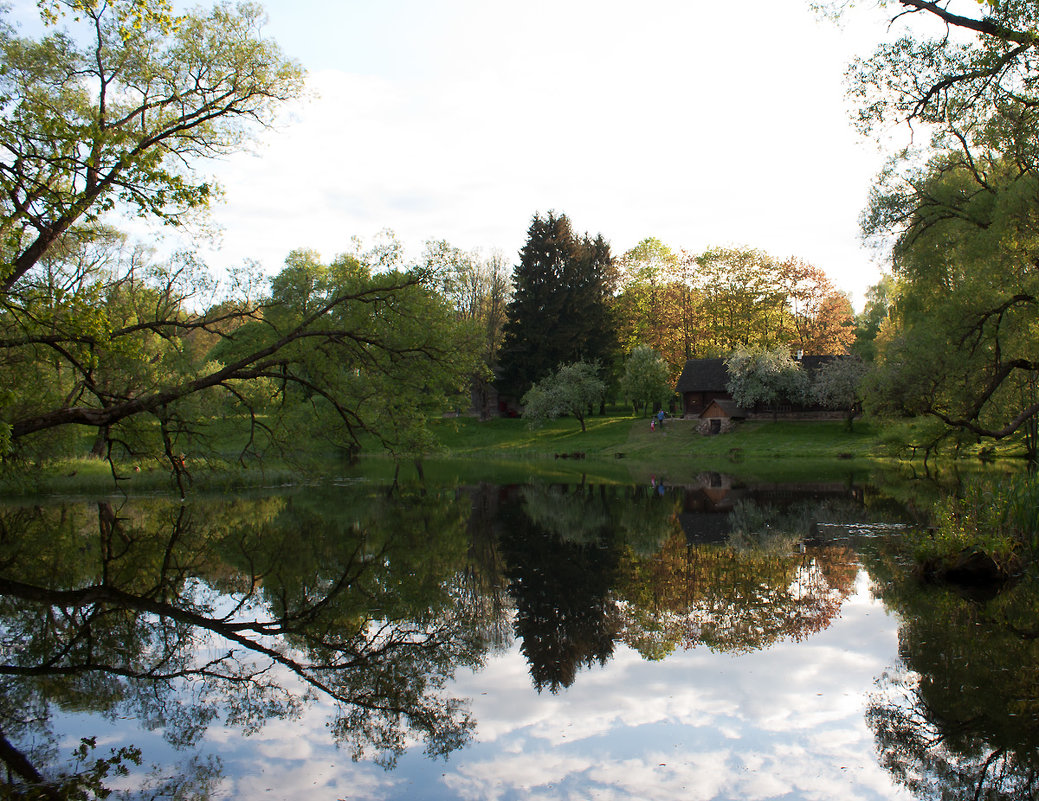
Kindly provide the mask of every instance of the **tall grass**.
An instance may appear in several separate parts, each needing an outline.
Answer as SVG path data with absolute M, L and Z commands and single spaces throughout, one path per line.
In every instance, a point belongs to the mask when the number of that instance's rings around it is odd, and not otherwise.
M 1039 478 L 1034 473 L 985 479 L 977 478 L 967 481 L 958 494 L 948 496 L 936 502 L 932 512 L 933 532 L 917 545 L 917 557 L 921 559 L 949 557 L 968 549 L 977 549 L 986 553 L 998 564 L 1007 564 L 1024 550 L 1033 560 L 1039 553 Z

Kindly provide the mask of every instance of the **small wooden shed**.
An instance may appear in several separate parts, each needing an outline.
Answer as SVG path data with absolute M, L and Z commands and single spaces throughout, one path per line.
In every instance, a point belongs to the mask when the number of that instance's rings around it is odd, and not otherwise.
M 747 412 L 731 400 L 717 398 L 710 401 L 698 416 L 700 420 L 705 421 L 709 427 L 709 433 L 721 433 L 724 421 L 736 422 L 747 418 Z

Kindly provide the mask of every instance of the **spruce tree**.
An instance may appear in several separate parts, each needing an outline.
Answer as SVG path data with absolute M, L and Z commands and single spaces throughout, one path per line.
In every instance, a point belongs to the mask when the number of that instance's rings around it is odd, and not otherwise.
M 498 387 L 500 393 L 518 400 L 536 381 L 542 379 L 561 364 L 579 361 L 599 362 L 608 376 L 618 350 L 612 307 L 616 273 L 609 245 L 601 235 L 594 239 L 575 236 L 568 217 L 550 212 L 545 217 L 535 214 L 528 230 L 528 240 L 520 252 L 520 262 L 513 274 L 513 294 L 507 308 L 500 360 Z

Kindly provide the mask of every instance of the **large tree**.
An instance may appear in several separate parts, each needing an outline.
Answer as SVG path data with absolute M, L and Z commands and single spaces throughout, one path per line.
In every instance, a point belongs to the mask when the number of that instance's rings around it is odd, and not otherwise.
M 160 455 L 178 471 L 212 419 L 243 419 L 249 426 L 248 451 L 308 422 L 307 434 L 356 450 L 362 432 L 373 433 L 397 453 L 428 448 L 421 422 L 475 371 L 469 325 L 452 317 L 430 270 L 403 265 L 397 240 L 387 236 L 366 254 L 354 253 L 325 266 L 314 253 L 296 252 L 267 288 L 254 271 L 240 271 L 222 288 L 191 255 L 156 260 L 105 227 L 134 212 L 177 225 L 188 212 L 205 210 L 214 188 L 193 169 L 199 160 L 239 150 L 251 134 L 271 124 L 280 105 L 302 94 L 303 72 L 262 35 L 263 13 L 249 2 L 174 16 L 165 0 L 44 0 L 41 5 L 50 33 L 39 39 L 21 38 L 5 27 L 0 34 L 0 321 L 0 454 L 14 450 L 26 455 L 68 451 L 72 443 L 65 433 L 85 426 L 96 432 L 94 452 Z
M 780 261 L 760 250 L 744 248 L 714 248 L 695 257 L 695 279 L 700 295 L 701 355 L 728 353 L 736 349 L 749 347 L 771 349 L 781 345 L 813 355 L 843 354 L 854 338 L 852 309 L 847 297 L 836 290 L 823 271 L 796 258 Z
M 514 271 L 513 292 L 507 308 L 500 359 L 499 389 L 505 394 L 519 398 L 536 382 L 565 362 L 597 361 L 609 372 L 616 356 L 617 344 L 612 305 L 616 274 L 608 243 L 601 236 L 575 235 L 568 217 L 550 212 L 545 217 L 535 215 L 528 230 L 528 239 L 520 254 L 520 263 Z
M 206 206 L 214 192 L 211 183 L 192 172 L 192 161 L 238 150 L 252 130 L 270 124 L 279 105 L 302 94 L 304 73 L 261 33 L 264 17 L 261 7 L 248 3 L 218 5 L 209 10 L 174 17 L 166 0 L 46 0 L 40 5 L 51 32 L 39 39 L 19 37 L 8 27 L 0 28 L 0 51 L 4 64 L 0 82 L 0 294 L 11 292 L 68 231 L 95 224 L 102 215 L 118 207 L 175 224 L 190 210 Z M 72 22 L 73 31 L 60 27 Z
M 1036 110 L 1039 106 L 1039 69 L 1035 57 L 1039 8 L 1035 2 L 934 3 L 923 0 L 898 0 L 901 38 L 880 46 L 872 57 L 855 62 L 851 71 L 852 91 L 863 131 L 888 139 L 893 123 L 931 130 L 931 139 L 923 153 L 898 152 L 878 182 L 865 219 L 866 232 L 894 241 L 893 268 L 899 289 L 879 359 L 881 368 L 871 399 L 875 408 L 933 416 L 942 422 L 946 431 L 999 439 L 1024 432 L 1029 453 L 1036 453 L 1036 419 L 1039 414 L 1036 313 L 1039 302 L 1036 268 L 1039 263 L 1039 142 Z
M 509 290 L 509 271 L 502 253 L 497 250 L 486 256 L 477 251 L 464 251 L 442 240 L 427 241 L 423 262 L 426 268 L 432 272 L 442 295 L 451 303 L 460 319 L 470 322 L 477 327 L 482 334 L 480 353 L 482 361 L 480 368 L 472 377 L 472 406 L 482 416 L 489 414 L 490 385 L 502 336 Z
M 177 468 L 181 452 L 199 452 L 213 420 L 242 420 L 248 428 L 244 450 L 253 453 L 295 431 L 355 451 L 363 433 L 373 434 L 396 453 L 426 450 L 423 422 L 429 414 L 442 412 L 451 395 L 464 388 L 479 357 L 471 325 L 455 318 L 425 270 L 402 266 L 374 273 L 378 253 L 347 254 L 325 265 L 313 251 L 295 251 L 267 290 L 252 297 L 237 286 L 230 299 L 216 304 L 207 293 L 207 272 L 191 260 L 150 262 L 135 251 L 84 267 L 84 258 L 56 262 L 48 273 L 25 280 L 23 305 L 6 304 L 0 315 L 0 374 L 5 391 L 0 401 L 0 417 L 15 449 L 31 454 L 54 448 L 54 434 L 85 426 L 97 432 L 98 452 L 160 455 Z

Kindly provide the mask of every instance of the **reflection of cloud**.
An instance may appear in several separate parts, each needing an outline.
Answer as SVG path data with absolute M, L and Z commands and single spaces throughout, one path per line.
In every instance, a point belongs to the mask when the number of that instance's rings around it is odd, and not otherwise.
M 569 757 L 551 753 L 545 754 L 528 753 L 488 762 L 465 764 L 456 772 L 445 777 L 444 782 L 462 798 L 492 801 L 516 790 L 528 792 L 536 788 L 553 786 L 574 775 L 586 771 L 593 764 L 590 759 Z
M 383 801 L 401 797 L 400 789 L 405 777 L 362 762 L 354 763 L 347 753 L 336 748 L 330 741 L 326 724 L 330 713 L 330 705 L 317 704 L 307 709 L 299 719 L 269 721 L 261 730 L 248 737 L 242 737 L 238 732 L 221 728 L 213 728 L 208 739 L 221 743 L 219 750 L 228 776 L 218 797 L 239 798 L 349 798 L 358 801 Z
M 557 695 L 534 693 L 517 648 L 491 660 L 481 673 L 461 678 L 458 689 L 471 697 L 479 726 L 475 748 L 461 754 L 444 782 L 462 798 L 592 797 L 606 799 L 898 799 L 909 798 L 876 762 L 872 736 L 863 719 L 864 700 L 875 679 L 897 656 L 897 622 L 869 597 L 868 584 L 861 580 L 832 626 L 802 643 L 783 643 L 764 651 L 737 656 L 698 649 L 674 654 L 662 662 L 644 662 L 636 652 L 621 646 L 605 668 L 582 672 L 570 689 Z

